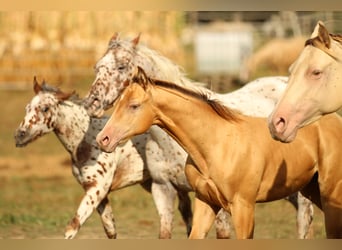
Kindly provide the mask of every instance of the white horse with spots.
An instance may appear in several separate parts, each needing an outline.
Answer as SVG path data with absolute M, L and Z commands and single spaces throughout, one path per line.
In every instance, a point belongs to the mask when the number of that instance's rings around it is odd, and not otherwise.
M 85 190 L 85 194 L 82 199 L 75 215 L 66 228 L 65 238 L 69 239 L 74 238 L 81 226 L 92 213 L 96 209 L 100 215 L 106 233 L 108 238 L 116 238 L 117 234 L 111 206 L 107 197 L 109 192 L 136 184 L 140 184 L 153 195 L 160 217 L 160 238 L 170 238 L 172 225 L 175 198 L 178 194 L 180 211 L 189 233 L 191 229 L 192 218 L 191 201 L 188 195 L 190 187 L 183 172 L 183 161 L 175 167 L 179 174 L 173 182 L 175 188 L 171 187 L 167 189 L 157 185 L 151 189 L 151 179 L 146 164 L 145 154 L 153 154 L 153 149 L 146 148 L 146 142 L 150 140 L 151 135 L 147 133 L 128 141 L 114 152 L 109 154 L 101 151 L 98 147 L 95 138 L 97 134 L 105 124 L 108 118 L 90 118 L 83 106 L 79 104 L 80 100 L 71 100 L 74 95 L 64 93 L 58 89 L 50 87 L 44 84 L 40 86 L 35 79 L 34 90 L 36 94 L 32 100 L 26 107 L 26 116 L 16 131 L 15 138 L 17 147 L 22 147 L 42 136 L 53 131 L 71 156 L 72 162 L 72 173 Z
M 107 50 L 103 57 L 97 62 L 95 67 L 96 77 L 85 100 L 85 105 L 89 114 L 100 117 L 105 110 L 110 108 L 117 97 L 134 75 L 135 70 L 137 66 L 141 67 L 149 77 L 159 79 L 194 88 L 199 88 L 198 85 L 205 85 L 202 83 L 196 83 L 185 76 L 183 71 L 179 67 L 163 56 L 145 46 L 139 45 L 139 36 L 131 41 L 121 40 L 116 34 L 111 39 Z M 226 94 L 218 94 L 204 88 L 202 90 L 212 95 L 229 107 L 237 109 L 247 115 L 263 117 L 267 117 L 274 107 L 277 101 L 284 91 L 287 81 L 287 77 L 264 77 L 256 80 L 246 85 L 242 88 L 234 92 Z M 147 157 L 148 166 L 154 183 L 160 185 L 164 185 L 167 189 L 167 183 L 176 178 L 179 174 L 172 165 L 172 162 L 181 162 L 185 157 L 186 153 L 179 145 L 172 141 L 166 133 L 156 126 L 151 126 L 150 131 L 152 140 L 148 141 L 148 146 L 154 150 L 153 158 Z M 297 215 L 298 233 L 298 238 L 308 238 L 313 214 L 313 208 L 311 202 L 299 194 L 294 194 L 294 198 L 290 199 L 298 209 Z M 177 155 L 171 152 L 182 152 Z M 170 142 L 167 145 L 165 139 Z

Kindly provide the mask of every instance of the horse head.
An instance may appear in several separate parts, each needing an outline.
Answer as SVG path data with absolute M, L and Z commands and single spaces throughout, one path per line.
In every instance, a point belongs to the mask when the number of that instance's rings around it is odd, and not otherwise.
M 114 36 L 110 39 L 106 53 L 95 65 L 95 70 L 96 76 L 88 93 L 85 98 L 84 105 L 90 115 L 99 117 L 103 114 L 105 110 L 109 109 L 119 94 L 125 87 L 126 81 L 131 81 L 137 67 L 142 67 L 148 76 L 157 79 L 174 82 L 180 85 L 189 86 L 199 85 L 203 86 L 205 84 L 194 83 L 184 75 L 184 71 L 170 60 L 157 52 L 145 46 L 139 44 L 140 38 L 140 34 L 132 40 L 123 40 L 119 38 L 118 34 L 114 34 Z
M 135 63 L 136 51 L 140 37 L 140 33 L 137 37 L 130 41 L 121 40 L 116 32 L 108 43 L 108 48 L 105 54 L 95 65 L 95 71 L 96 77 L 92 84 L 91 88 L 84 101 L 84 105 L 88 111 L 89 114 L 98 117 L 103 115 L 103 111 L 110 108 L 121 90 L 125 87 L 124 83 L 128 80 L 132 79 L 135 69 L 136 61 Z
M 291 142 L 296 136 L 298 129 L 317 120 L 323 115 L 337 111 L 342 105 L 342 99 L 340 98 L 342 91 L 342 66 L 341 62 L 342 58 L 342 53 L 341 36 L 330 34 L 329 33 L 322 22 L 318 22 L 310 38 L 306 41 L 305 46 L 300 55 L 290 68 L 290 74 L 287 87 L 283 95 L 278 102 L 274 110 L 269 117 L 269 125 L 270 131 L 273 137 L 284 142 Z
M 20 124 L 15 133 L 15 141 L 17 147 L 22 147 L 33 141 L 41 136 L 54 130 L 56 124 L 56 120 L 58 116 L 58 105 L 62 102 L 70 97 L 74 93 L 65 93 L 58 89 L 47 85 L 44 80 L 40 85 L 37 80 L 34 76 L 33 83 L 33 88 L 35 95 L 30 102 L 25 107 L 26 112 L 25 116 L 23 120 Z

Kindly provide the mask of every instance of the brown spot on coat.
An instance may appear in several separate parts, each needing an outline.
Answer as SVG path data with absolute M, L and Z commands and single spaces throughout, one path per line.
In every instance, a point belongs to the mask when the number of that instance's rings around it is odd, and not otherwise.
M 106 166 L 105 168 L 106 163 L 105 163 L 98 161 L 97 162 L 102 168 L 105 173 L 107 173 Z
M 82 186 L 84 189 L 86 191 L 91 188 L 96 186 L 97 185 L 97 181 L 89 181 L 91 182 L 86 182 L 82 183 Z
M 89 159 L 91 151 L 91 145 L 88 143 L 84 141 L 82 141 L 78 147 L 76 151 L 76 157 L 78 161 L 78 165 L 81 166 Z

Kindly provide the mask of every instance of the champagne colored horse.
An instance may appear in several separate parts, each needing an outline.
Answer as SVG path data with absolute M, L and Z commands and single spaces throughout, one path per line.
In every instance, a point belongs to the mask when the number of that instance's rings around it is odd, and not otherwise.
M 323 23 L 319 21 L 316 26 L 311 38 L 306 41 L 305 47 L 298 58 L 290 68 L 290 75 L 288 85 L 285 92 L 272 113 L 269 118 L 269 128 L 272 135 L 275 139 L 285 142 L 290 142 L 295 139 L 298 129 L 317 120 L 323 115 L 334 112 L 342 107 L 342 35 L 337 35 L 329 34 Z
M 107 51 L 101 59 L 96 63 L 95 67 L 96 77 L 85 100 L 85 105 L 89 114 L 96 116 L 101 116 L 104 110 L 110 108 L 120 92 L 125 88 L 125 81 L 131 81 L 137 66 L 143 68 L 148 76 L 154 78 L 173 82 L 178 85 L 196 88 L 204 83 L 197 83 L 186 77 L 184 73 L 179 66 L 157 52 L 145 46 L 139 44 L 139 36 L 130 41 L 121 39 L 116 33 L 110 40 Z M 227 106 L 238 110 L 247 115 L 262 117 L 267 117 L 273 109 L 277 101 L 283 93 L 287 82 L 287 77 L 265 77 L 254 80 L 238 90 L 225 94 L 214 93 L 206 89 L 202 90 L 210 93 L 220 100 Z M 162 130 L 156 126 L 152 126 L 150 132 L 152 140 L 149 141 L 148 146 L 154 150 L 154 155 L 161 156 L 157 159 L 159 164 L 156 164 L 156 157 L 151 157 L 149 151 L 147 154 L 148 167 L 153 180 L 153 186 L 157 185 L 162 186 L 166 183 L 172 182 L 179 174 L 177 168 L 173 167 L 174 163 L 181 162 L 186 158 L 186 152 Z M 291 195 L 289 200 L 293 203 L 297 210 L 297 216 L 298 238 L 306 238 L 310 237 L 310 231 L 313 215 L 313 207 L 310 201 L 299 193 Z M 219 213 L 218 219 L 224 228 L 229 225 L 224 225 L 225 219 L 223 214 Z M 219 233 L 218 237 L 226 237 L 226 233 Z M 164 189 L 169 189 L 166 185 Z
M 341 165 L 342 156 L 336 148 L 342 148 L 342 119 L 336 115 L 327 116 L 319 122 L 301 130 L 296 141 L 290 144 L 283 144 L 272 139 L 269 135 L 266 119 L 246 116 L 230 109 L 210 98 L 208 94 L 184 88 L 172 83 L 148 79 L 140 67 L 136 76 L 119 97 L 114 105 L 113 114 L 96 139 L 101 148 L 107 152 L 111 152 L 121 143 L 133 136 L 144 132 L 153 124 L 159 126 L 177 140 L 189 154 L 185 171 L 188 180 L 196 194 L 193 224 L 190 238 L 204 238 L 209 230 L 219 209 L 223 208 L 231 213 L 237 238 L 252 238 L 254 229 L 254 217 L 255 203 L 277 200 L 297 191 L 301 190 L 324 210 L 327 236 L 333 238 L 342 237 L 342 171 Z M 318 171 L 319 191 L 307 186 Z M 317 197 L 320 191 L 321 200 Z

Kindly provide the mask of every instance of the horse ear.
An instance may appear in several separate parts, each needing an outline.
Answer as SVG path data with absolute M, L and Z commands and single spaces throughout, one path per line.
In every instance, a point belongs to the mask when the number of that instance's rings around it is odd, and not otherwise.
M 111 38 L 109 42 L 109 44 L 110 44 L 118 39 L 119 35 L 118 32 L 115 32 Z
M 323 23 L 324 22 L 318 22 L 319 27 L 318 32 L 318 37 L 321 42 L 329 49 L 331 45 L 331 42 L 328 30 L 325 27 Z
M 136 47 L 139 42 L 141 33 L 139 33 L 137 37 L 136 37 L 131 41 L 133 45 L 133 47 Z
M 37 80 L 36 76 L 34 76 L 33 81 L 33 86 L 34 84 L 33 89 L 35 94 L 36 94 L 42 90 L 42 88 L 39 84 Z
M 322 21 L 318 21 L 315 27 L 313 32 L 310 37 L 312 39 L 318 36 L 320 24 L 324 24 L 323 23 Z

